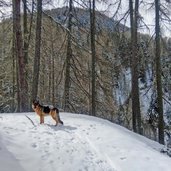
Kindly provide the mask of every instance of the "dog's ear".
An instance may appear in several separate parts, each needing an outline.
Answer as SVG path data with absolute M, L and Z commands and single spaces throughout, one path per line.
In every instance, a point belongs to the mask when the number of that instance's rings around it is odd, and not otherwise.
M 34 99 L 33 102 L 34 103 L 39 103 L 39 100 Z

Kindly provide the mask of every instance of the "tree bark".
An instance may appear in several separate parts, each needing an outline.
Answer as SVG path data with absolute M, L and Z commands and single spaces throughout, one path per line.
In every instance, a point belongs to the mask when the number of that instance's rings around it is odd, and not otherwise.
M 72 52 L 72 48 L 71 46 L 72 42 L 71 38 L 72 26 L 72 14 L 73 16 L 72 12 L 73 0 L 70 0 L 69 3 L 69 12 L 68 27 L 69 33 L 68 31 L 67 44 L 67 52 L 66 61 L 65 76 L 65 80 L 64 95 L 64 109 L 65 111 L 69 111 L 70 109 L 69 105 L 70 101 L 70 70 L 71 66 L 70 62 L 71 64 Z
M 28 111 L 28 88 L 26 76 L 26 65 L 24 57 L 23 49 L 23 45 L 22 34 L 20 20 L 21 20 L 20 11 L 20 6 L 21 2 L 20 0 L 16 0 L 12 2 L 14 3 L 14 7 L 13 5 L 14 12 L 13 10 L 13 16 L 15 36 L 16 52 L 18 65 L 17 69 L 18 75 L 18 91 L 19 109 L 20 112 Z
M 27 17 L 27 1 L 25 0 L 23 0 L 23 11 L 24 9 L 23 18 L 23 25 L 24 39 L 24 55 L 25 63 L 28 64 L 28 45 L 29 47 L 28 40 L 28 28 L 27 24 L 28 26 Z
M 51 23 L 51 53 L 52 67 L 52 103 L 54 107 L 55 105 L 55 58 L 54 47 L 54 43 L 53 36 L 55 33 L 53 31 L 53 23 Z
M 91 65 L 92 73 L 92 81 L 91 79 L 92 85 L 92 91 L 91 93 L 92 95 L 91 113 L 94 117 L 96 114 L 96 57 L 95 42 L 95 34 L 96 30 L 95 25 L 95 0 L 92 1 L 92 5 L 90 0 L 90 21 L 91 37 L 91 46 L 92 62 L 92 67 Z
M 160 7 L 160 0 L 155 0 L 155 32 L 156 36 L 155 39 L 156 45 L 155 50 L 155 54 L 156 60 L 155 58 L 156 66 L 156 74 L 157 92 L 157 99 L 158 115 L 159 115 L 158 122 L 158 131 L 159 143 L 164 144 L 164 127 L 163 112 L 163 108 L 162 91 L 162 90 L 161 71 L 161 55 L 160 38 L 160 13 L 159 15 Z
M 12 64 L 13 68 L 12 66 L 13 72 L 13 95 L 12 99 L 13 97 L 12 106 L 12 110 L 14 113 L 15 109 L 15 87 L 17 75 L 16 77 L 17 73 L 16 75 L 16 55 L 15 51 L 16 53 L 15 48 L 16 50 L 15 45 L 15 34 L 14 19 L 14 12 L 13 14 L 13 33 L 12 48 L 12 52 L 13 66 Z M 13 12 L 15 9 L 14 0 L 13 1 L 12 6 Z M 18 85 L 17 86 L 18 88 Z
M 136 0 L 135 3 L 135 9 L 134 11 L 133 5 L 133 1 L 131 0 L 129 0 L 130 14 L 131 32 L 131 45 L 132 49 L 131 64 L 131 68 L 132 78 L 131 82 L 132 86 L 132 121 L 133 131 L 136 132 L 141 133 L 141 120 L 140 105 L 139 92 L 138 75 L 139 71 L 138 70 L 138 60 L 137 43 L 137 38 L 138 18 L 138 14 L 139 0 Z
M 35 46 L 35 50 L 34 63 L 33 74 L 32 91 L 32 100 L 36 99 L 38 94 L 39 77 L 40 63 L 40 55 L 41 39 L 41 34 L 42 18 L 42 0 L 37 0 L 37 12 L 36 25 L 36 29 Z

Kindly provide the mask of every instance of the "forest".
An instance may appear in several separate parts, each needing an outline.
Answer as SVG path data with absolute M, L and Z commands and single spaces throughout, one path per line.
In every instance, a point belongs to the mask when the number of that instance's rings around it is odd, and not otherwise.
M 171 38 L 169 34 L 165 35 L 165 32 L 170 33 L 171 11 L 171 0 L 125 0 L 124 4 L 128 9 L 121 15 L 123 7 L 123 1 L 119 0 L 110 1 L 100 0 L 70 0 L 64 1 L 62 5 L 49 8 L 45 8 L 54 2 L 50 0 L 14 0 L 10 1 L 0 0 L 0 109 L 0 113 L 17 112 L 28 112 L 32 111 L 31 106 L 33 100 L 37 99 L 43 104 L 51 104 L 66 112 L 85 114 L 103 118 L 123 126 L 137 133 L 164 144 L 170 138 L 171 132 Z M 142 11 L 143 6 L 147 6 L 147 10 L 152 11 L 153 23 L 153 34 L 141 33 L 142 28 L 150 29 L 149 25 L 145 23 L 144 17 Z M 109 7 L 112 15 L 108 16 L 106 11 L 100 11 L 97 7 L 98 4 L 105 4 Z

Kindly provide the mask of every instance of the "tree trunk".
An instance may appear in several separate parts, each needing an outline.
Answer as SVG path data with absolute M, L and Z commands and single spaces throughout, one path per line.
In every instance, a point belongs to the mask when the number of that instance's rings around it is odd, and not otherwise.
M 70 96 L 69 98 L 70 90 L 70 67 L 71 69 L 70 65 L 72 64 L 70 64 L 72 56 L 72 48 L 71 46 L 72 42 L 71 38 L 72 26 L 72 14 L 73 16 L 72 12 L 73 0 L 70 0 L 69 3 L 69 12 L 68 27 L 69 33 L 68 31 L 67 46 L 67 52 L 66 61 L 65 76 L 65 80 L 64 95 L 64 109 L 65 111 L 69 111 L 70 109 L 69 105 L 70 101 Z
M 55 34 L 53 30 L 53 23 L 51 23 L 51 53 L 52 67 L 52 103 L 54 107 L 55 105 L 55 59 L 54 46 L 54 42 L 53 35 Z
M 91 0 L 90 1 L 90 21 L 91 37 L 91 46 L 92 62 L 92 69 L 91 67 L 92 71 L 92 100 L 91 113 L 94 117 L 96 114 L 96 57 L 95 42 L 95 28 L 96 30 L 95 25 L 95 0 L 93 0 L 92 4 L 91 5 Z
M 34 63 L 33 74 L 32 91 L 32 100 L 36 99 L 38 94 L 39 77 L 40 63 L 40 55 L 41 39 L 41 34 L 42 18 L 42 0 L 37 0 L 37 12 L 36 25 L 36 29 L 35 46 L 35 50 Z
M 160 4 L 159 0 L 155 0 L 155 33 L 156 35 L 155 40 L 156 44 L 155 53 L 156 61 L 155 59 L 156 65 L 156 74 L 157 92 L 157 104 L 159 117 L 158 126 L 158 131 L 159 143 L 164 144 L 164 127 L 163 112 L 163 108 L 162 93 L 162 89 L 161 72 L 161 61 L 160 63 L 161 58 L 160 55 L 161 55 L 160 38 L 160 20 L 159 22 L 160 17 L 159 13 L 160 9 Z
M 13 66 L 12 64 L 13 68 L 12 66 L 13 74 L 13 91 L 12 89 L 13 93 L 12 92 L 13 96 L 12 94 L 13 98 L 12 96 L 13 99 L 12 104 L 12 110 L 14 113 L 15 109 L 15 91 L 16 77 L 17 79 L 16 74 L 16 57 L 15 48 L 16 50 L 15 45 L 15 34 L 14 19 L 14 12 L 13 14 L 13 33 L 12 48 L 12 52 Z M 13 1 L 12 5 L 13 11 L 15 10 L 14 0 Z
M 135 10 L 133 10 L 133 1 L 131 0 L 129 1 L 130 13 L 131 33 L 131 42 L 132 50 L 131 63 L 132 81 L 131 79 L 132 87 L 132 121 L 133 131 L 136 132 L 141 133 L 141 120 L 140 107 L 139 92 L 138 75 L 138 60 L 137 43 L 137 32 L 138 24 L 137 20 L 138 18 L 138 14 L 139 0 L 136 0 L 135 3 Z
M 17 69 L 18 67 L 17 73 L 18 71 L 18 84 L 19 90 L 18 94 L 19 94 L 18 100 L 20 101 L 19 106 L 19 111 L 21 112 L 28 111 L 28 87 L 26 77 L 26 67 L 23 50 L 23 44 L 21 28 L 20 19 L 21 21 L 20 10 L 20 0 L 17 0 L 13 1 L 14 5 L 14 9 L 13 13 L 14 19 L 14 26 L 15 36 L 16 52 L 18 65 Z
M 134 66 L 135 86 L 133 89 L 133 92 L 135 87 L 135 98 L 134 100 L 135 104 L 134 108 L 137 116 L 136 119 L 137 119 L 137 123 L 138 133 L 141 134 L 142 134 L 141 121 L 141 116 L 140 105 L 140 101 L 139 96 L 140 98 L 139 91 L 139 86 L 138 81 L 139 71 L 138 66 L 139 62 L 138 57 L 138 48 L 137 50 L 138 40 L 137 36 L 138 32 L 137 30 L 138 28 L 138 19 L 139 15 L 138 17 L 139 9 L 139 0 L 136 0 L 135 3 L 135 15 L 134 13 L 135 19 L 135 31 L 134 36 L 135 34 L 135 45 L 134 43 L 135 51 L 135 63 L 133 64 Z
M 23 0 L 23 9 L 24 7 L 23 11 L 24 9 L 23 18 L 23 25 L 24 39 L 24 57 L 26 65 L 28 64 L 28 28 L 27 24 L 28 26 L 27 17 L 27 1 L 25 0 Z

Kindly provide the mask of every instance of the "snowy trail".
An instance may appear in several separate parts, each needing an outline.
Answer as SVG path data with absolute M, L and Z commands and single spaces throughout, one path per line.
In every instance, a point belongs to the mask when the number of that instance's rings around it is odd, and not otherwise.
M 170 171 L 171 163 L 171 158 L 163 155 L 157 151 L 163 147 L 157 143 L 135 134 L 119 126 L 104 120 L 88 116 L 64 113 L 61 113 L 61 117 L 64 122 L 63 127 L 62 125 L 55 127 L 53 121 L 50 117 L 45 117 L 45 124 L 41 125 L 38 123 L 39 119 L 33 112 L 26 115 L 28 115 L 34 122 L 36 126 L 33 125 L 25 116 L 25 114 L 6 114 L 0 115 L 0 153 L 2 149 L 6 149 L 13 158 L 7 157 L 16 165 L 12 167 L 14 171 L 21 171 L 19 170 L 28 171 L 32 170 L 35 171 L 128 171 L 153 171 L 151 170 L 159 171 L 163 170 L 166 171 Z M 0 160 L 0 165 L 3 163 L 5 169 L 5 162 Z M 157 159 L 161 162 L 156 163 Z
M 53 127 L 51 118 L 45 118 L 48 124 L 40 125 L 38 124 L 35 115 L 29 116 L 37 125 L 35 128 L 24 116 L 20 115 L 16 116 L 10 115 L 10 118 L 3 117 L 0 128 L 4 132 L 1 132 L 4 138 L 3 141 L 9 143 L 6 143 L 7 148 L 11 153 L 15 154 L 16 159 L 20 161 L 19 163 L 24 169 L 29 171 L 34 167 L 34 171 L 39 170 L 57 170 L 61 171 L 76 170 L 93 170 L 97 171 L 102 170 L 115 171 L 105 159 L 104 157 L 100 155 L 84 137 L 79 134 L 75 132 L 79 127 L 72 127 L 66 122 L 64 126 Z M 13 121 L 14 117 L 18 117 L 17 121 L 14 125 L 10 125 Z M 2 124 L 5 123 L 5 126 Z

